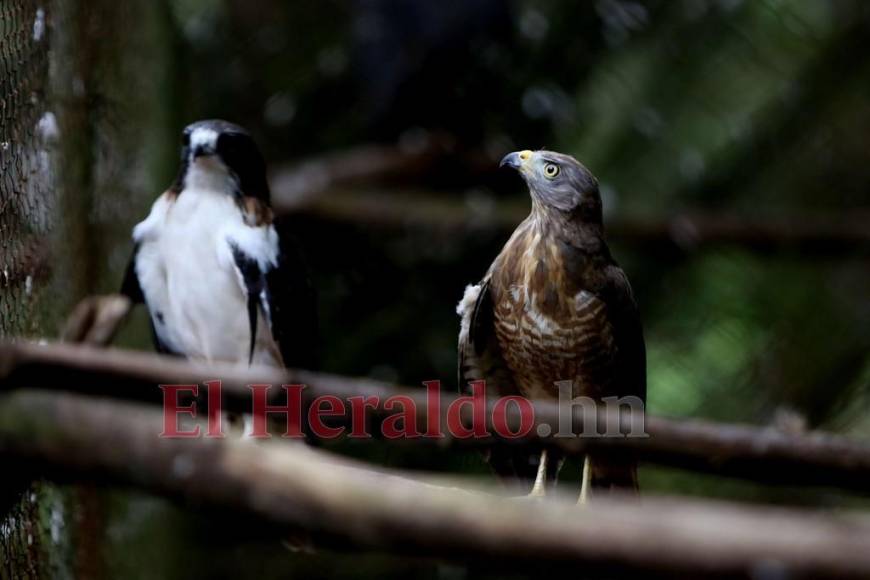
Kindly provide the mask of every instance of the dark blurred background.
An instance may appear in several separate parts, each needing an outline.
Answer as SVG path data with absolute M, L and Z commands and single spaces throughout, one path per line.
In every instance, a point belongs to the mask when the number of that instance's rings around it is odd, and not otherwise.
M 376 378 L 411 386 L 436 378 L 454 388 L 458 323 L 454 310 L 466 284 L 478 281 L 530 204 L 520 181 L 496 170 L 499 157 L 512 150 L 543 147 L 573 154 L 599 177 L 612 249 L 631 279 L 642 310 L 649 355 L 649 410 L 655 414 L 870 435 L 870 99 L 870 6 L 860 0 L 499 1 L 359 0 L 137 0 L 96 2 L 58 2 L 49 14 L 54 58 L 50 79 L 59 125 L 63 216 L 56 225 L 75 260 L 57 268 L 52 284 L 71 296 L 117 289 L 130 251 L 129 231 L 174 176 L 181 127 L 198 118 L 221 117 L 250 128 L 270 161 L 276 207 L 290 211 L 286 227 L 303 248 L 319 298 L 321 370 Z M 88 496 L 101 521 L 102 555 L 87 565 L 108 577 L 256 576 L 345 577 L 465 577 L 464 570 L 386 557 L 292 555 L 277 543 L 238 543 L 208 515 L 192 517 L 154 498 L 104 490 Z M 640 477 L 645 492 L 725 497 L 754 501 L 841 506 L 855 502 L 828 490 L 773 488 L 644 466 Z M 396 467 L 490 476 L 478 457 L 415 447 L 371 445 L 336 449 Z M 149 348 L 144 312 L 122 337 L 121 344 Z M 67 488 L 44 488 L 40 493 L 64 495 L 68 514 L 84 509 Z M 52 334 L 51 315 L 39 332 Z

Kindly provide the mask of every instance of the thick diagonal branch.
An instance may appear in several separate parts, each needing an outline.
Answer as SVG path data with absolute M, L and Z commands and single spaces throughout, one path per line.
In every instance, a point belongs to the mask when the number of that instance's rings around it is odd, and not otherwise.
M 377 431 L 377 421 L 394 412 L 383 407 L 388 397 L 401 394 L 413 401 L 420 424 L 426 423 L 429 400 L 421 389 L 403 389 L 375 381 L 306 372 L 191 362 L 176 358 L 121 350 L 59 344 L 43 345 L 21 343 L 0 345 L 0 385 L 6 391 L 27 386 L 159 403 L 163 400 L 158 384 L 198 384 L 211 379 L 222 379 L 224 404 L 227 409 L 251 412 L 249 384 L 305 384 L 303 405 L 307 406 L 319 395 L 333 395 L 345 400 L 355 396 L 376 399 L 379 403 L 369 411 L 373 421 L 372 430 Z M 764 482 L 785 483 L 791 485 L 831 485 L 866 494 L 870 488 L 870 445 L 840 436 L 822 433 L 790 434 L 771 429 L 697 421 L 683 421 L 638 415 L 620 418 L 623 431 L 645 431 L 649 437 L 539 437 L 534 427 L 523 441 L 537 441 L 544 445 L 558 446 L 573 454 L 593 449 L 632 454 L 643 461 Z M 551 434 L 560 429 L 558 405 L 549 402 L 534 401 L 536 425 L 547 425 Z M 454 439 L 445 430 L 443 439 L 413 439 L 414 444 L 432 443 L 446 447 L 490 444 L 498 438 L 494 433 L 482 439 Z M 506 424 L 515 433 L 522 422 L 516 408 L 510 405 L 505 408 Z M 440 396 L 440 425 L 446 425 L 445 413 L 455 396 Z M 583 417 L 574 412 L 574 433 L 583 432 Z M 283 403 L 283 390 L 273 388 L 271 404 Z M 606 411 L 597 418 L 599 429 L 614 418 Z M 487 417 L 492 417 L 494 402 L 489 400 Z M 470 419 L 468 411 L 463 413 L 463 421 Z M 346 421 L 349 417 L 336 417 L 337 422 Z
M 507 566 L 584 565 L 586 570 L 642 570 L 676 575 L 717 573 L 749 578 L 773 565 L 779 573 L 818 577 L 870 576 L 870 520 L 856 516 L 834 516 L 775 509 L 648 498 L 640 502 L 602 498 L 583 507 L 550 502 L 519 501 L 432 485 L 331 460 L 301 445 L 266 445 L 235 439 L 160 439 L 161 413 L 151 407 L 61 393 L 26 389 L 0 395 L 0 454 L 63 472 L 101 478 L 161 492 L 193 504 L 223 507 L 252 514 L 274 524 L 299 527 L 359 546 L 462 561 L 481 560 Z

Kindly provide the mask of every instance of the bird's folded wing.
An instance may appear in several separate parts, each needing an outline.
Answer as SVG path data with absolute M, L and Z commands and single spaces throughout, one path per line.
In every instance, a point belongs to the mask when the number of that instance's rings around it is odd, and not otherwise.
M 494 307 L 490 287 L 490 280 L 487 276 L 480 284 L 468 286 L 457 308 L 461 321 L 458 345 L 458 387 L 461 392 L 466 392 L 470 381 L 486 381 L 488 391 L 492 394 L 505 394 L 513 389 L 512 381 L 496 337 L 494 323 Z
M 260 311 L 264 316 L 271 329 L 271 320 L 268 291 L 266 280 L 266 273 L 258 260 L 248 254 L 237 244 L 232 241 L 228 240 L 236 271 L 246 296 L 246 301 L 250 332 L 249 355 L 249 363 L 253 362 L 254 353 L 256 345 L 258 320 Z
M 621 397 L 634 396 L 646 401 L 646 354 L 640 314 L 630 284 L 623 270 L 614 264 L 606 269 L 607 282 L 601 297 L 606 303 L 616 349 L 616 355 L 614 363 L 614 375 L 617 392 L 613 394 Z
M 264 230 L 268 244 L 263 244 L 261 240 L 244 245 L 237 242 L 239 237 L 230 232 L 226 239 L 231 252 L 233 265 L 246 298 L 251 331 L 251 356 L 256 345 L 257 327 L 257 313 L 262 312 L 285 366 L 311 369 L 316 367 L 316 305 L 313 291 L 304 262 L 298 249 L 290 236 L 283 234 L 279 238 L 274 225 L 246 228 L 249 230 Z
M 289 229 L 286 224 L 279 222 L 275 225 L 281 229 L 277 266 L 266 272 L 266 286 L 270 309 L 272 336 L 277 343 L 285 365 L 294 368 L 317 369 L 317 305 L 307 266 L 300 250 L 293 237 L 288 233 Z

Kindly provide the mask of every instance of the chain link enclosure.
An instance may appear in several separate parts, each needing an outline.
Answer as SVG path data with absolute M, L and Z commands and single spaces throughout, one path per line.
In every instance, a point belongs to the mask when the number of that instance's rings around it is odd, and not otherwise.
M 130 229 L 171 179 L 179 121 L 175 116 L 174 30 L 168 3 L 163 0 L 0 0 L 0 338 L 54 339 L 64 316 L 83 295 L 116 290 L 131 250 Z M 101 552 L 108 501 L 91 487 L 42 482 L 31 485 L 33 474 L 16 465 L 6 465 L 0 478 L 0 579 L 103 577 L 111 554 Z M 126 507 L 126 495 L 112 505 Z
M 50 50 L 46 6 L 36 0 L 0 0 L 0 337 L 31 336 L 41 333 L 38 301 L 48 282 L 48 235 L 53 227 L 52 213 L 55 205 L 53 181 L 53 160 L 48 148 L 57 135 L 57 120 L 48 107 Z M 26 480 L 12 469 L 2 484 L 3 521 L 0 525 L 1 578 L 38 578 L 41 570 L 47 573 L 47 566 L 40 566 L 39 550 L 40 540 L 37 489 L 20 494 L 27 486 Z
M 31 336 L 42 334 L 38 302 L 48 284 L 49 236 L 54 226 L 53 213 L 55 206 L 53 159 L 49 148 L 57 136 L 57 121 L 48 104 L 50 45 L 48 35 L 48 14 L 45 4 L 36 0 L 0 0 L 0 337 Z M 2 484 L 3 521 L 0 525 L 1 578 L 35 578 L 48 571 L 48 566 L 40 565 L 40 521 L 37 499 L 41 493 L 35 488 L 22 494 L 20 490 L 28 488 L 26 478 L 10 469 Z
M 57 132 L 56 118 L 47 106 L 49 47 L 47 32 L 47 14 L 41 3 L 34 0 L 1 0 L 0 5 L 0 266 L 0 336 L 32 335 L 38 331 L 34 307 L 46 276 L 46 235 L 52 227 L 51 211 L 54 205 L 51 158 L 47 148 Z

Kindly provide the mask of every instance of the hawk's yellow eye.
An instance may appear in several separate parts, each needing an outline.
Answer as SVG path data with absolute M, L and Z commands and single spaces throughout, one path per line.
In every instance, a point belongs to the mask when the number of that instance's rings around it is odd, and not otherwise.
M 558 165 L 552 163 L 548 163 L 544 168 L 544 173 L 547 178 L 552 179 L 556 177 L 560 173 L 560 169 Z

